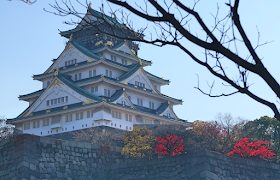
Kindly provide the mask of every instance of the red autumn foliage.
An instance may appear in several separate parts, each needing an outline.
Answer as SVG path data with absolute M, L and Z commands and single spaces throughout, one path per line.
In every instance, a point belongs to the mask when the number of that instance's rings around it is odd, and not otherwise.
M 262 158 L 266 158 L 270 159 L 275 155 L 277 155 L 270 149 L 272 148 L 265 146 L 272 143 L 269 141 L 264 141 L 258 140 L 251 142 L 250 143 L 250 138 L 241 138 L 239 142 L 236 143 L 233 150 L 226 154 L 228 155 L 232 155 L 235 153 L 239 154 L 243 157 L 247 157 L 254 156 Z
M 172 154 L 172 156 L 175 156 L 176 154 L 178 155 L 183 153 L 180 152 L 184 150 L 184 146 L 183 144 L 184 140 L 182 138 L 184 137 L 179 137 L 174 135 L 166 134 L 166 136 L 160 137 L 156 137 L 156 148 L 154 149 L 155 153 L 156 154 L 161 153 L 163 156 Z

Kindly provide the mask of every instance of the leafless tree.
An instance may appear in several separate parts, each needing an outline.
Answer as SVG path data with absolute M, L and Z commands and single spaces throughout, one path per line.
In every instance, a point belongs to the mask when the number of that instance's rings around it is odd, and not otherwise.
M 31 5 L 37 2 L 37 0 L 32 0 L 34 1 L 30 0 L 19 0 L 17 1 L 21 1 L 30 5 Z M 9 0 L 7 1 L 11 1 L 13 0 Z
M 113 36 L 131 41 L 143 42 L 159 46 L 171 45 L 179 48 L 191 57 L 190 58 L 200 65 L 205 67 L 213 75 L 226 82 L 225 86 L 231 86 L 236 90 L 232 92 L 215 95 L 211 94 L 215 83 L 209 85 L 210 92 L 206 92 L 199 88 L 199 82 L 196 88 L 204 94 L 213 97 L 229 96 L 238 93 L 245 94 L 256 101 L 269 107 L 274 113 L 274 117 L 280 120 L 280 114 L 275 102 L 271 102 L 263 97 L 257 95 L 249 88 L 252 84 L 249 83 L 248 78 L 249 72 L 261 78 L 274 93 L 276 98 L 280 98 L 280 85 L 265 67 L 262 61 L 256 53 L 256 49 L 267 42 L 262 44 L 258 42 L 256 46 L 252 45 L 241 23 L 238 11 L 240 0 L 228 0 L 222 7 L 228 9 L 228 13 L 220 19 L 219 14 L 219 6 L 217 6 L 217 13 L 213 15 L 214 21 L 214 25 L 209 28 L 195 9 L 199 0 L 195 0 L 193 4 L 188 1 L 170 0 L 157 1 L 155 0 L 144 0 L 145 6 L 138 5 L 138 0 L 134 5 L 132 1 L 109 0 L 108 1 L 121 7 L 118 11 L 111 11 L 111 17 L 118 20 L 109 22 L 106 16 L 96 25 L 90 19 L 84 18 L 81 13 L 77 12 L 70 1 L 61 1 L 62 5 L 57 2 L 52 6 L 55 10 L 54 14 L 62 16 L 73 15 L 82 19 L 82 24 L 71 21 L 65 22 L 68 24 L 78 24 L 85 27 L 89 25 L 95 28 L 95 32 L 101 32 Z M 154 23 L 156 28 L 155 35 L 151 34 L 144 38 L 143 34 L 146 28 L 135 29 L 127 14 L 124 13 L 123 8 L 140 17 Z M 204 53 L 204 57 L 195 54 L 189 50 L 185 42 L 191 43 L 201 48 Z M 192 20 L 202 29 L 203 33 L 199 35 L 190 30 Z M 243 56 L 237 52 L 240 47 L 247 50 L 247 55 Z M 235 68 L 236 72 L 235 76 L 231 76 L 227 66 Z M 121 14 L 121 18 L 116 18 L 115 13 Z M 85 7 L 89 6 L 86 1 Z M 121 35 L 116 32 L 122 31 Z M 99 9 L 102 13 L 103 8 Z
M 7 120 L 4 116 L 0 116 L 0 141 L 2 141 L 3 139 L 7 139 L 12 136 L 13 136 L 15 126 L 10 124 L 6 124 L 6 120 Z
M 73 136 L 73 139 L 76 141 L 89 143 L 98 144 L 102 146 L 110 145 L 111 146 L 122 146 L 123 144 L 121 139 L 121 135 L 125 134 L 125 131 L 112 128 L 102 127 L 93 127 L 95 128 L 90 128 L 82 130 L 74 131 L 72 132 Z

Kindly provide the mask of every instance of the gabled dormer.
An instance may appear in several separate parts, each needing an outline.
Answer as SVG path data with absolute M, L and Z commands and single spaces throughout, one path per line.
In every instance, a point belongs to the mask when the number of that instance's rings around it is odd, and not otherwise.
M 97 103 L 102 101 L 102 98 L 96 96 L 92 94 L 73 84 L 67 75 L 59 74 L 57 74 L 54 78 L 50 84 L 34 102 L 20 115 L 17 117 L 20 118 L 27 117 L 39 114 L 45 114 L 53 112 L 51 111 L 56 111 L 60 108 L 67 109 L 69 105 L 70 106 L 81 106 L 89 104 Z
M 162 103 L 160 107 L 156 110 L 156 113 L 160 116 L 164 116 L 168 118 L 172 118 L 177 120 L 178 118 L 173 110 L 173 107 L 169 101 L 167 102 Z
M 59 67 L 65 69 L 77 66 L 79 62 L 79 65 L 81 62 L 88 63 L 86 62 L 91 62 L 99 60 L 100 58 L 99 56 L 93 53 L 86 48 L 81 45 L 75 41 L 71 39 L 70 39 L 65 48 L 58 58 L 56 60 L 44 73 L 45 74 L 55 72 L 53 71 Z
M 147 89 L 153 91 L 153 93 L 157 94 L 161 94 L 160 93 L 155 87 L 149 79 L 145 71 L 144 71 L 140 60 L 139 64 L 137 64 L 133 66 L 131 66 L 130 71 L 129 71 L 118 78 L 118 82 L 128 85 L 132 85 L 136 88 L 147 90 Z

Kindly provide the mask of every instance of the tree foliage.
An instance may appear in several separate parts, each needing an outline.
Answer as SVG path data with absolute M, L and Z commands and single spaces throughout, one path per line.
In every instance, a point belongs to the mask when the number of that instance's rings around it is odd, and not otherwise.
M 122 137 L 122 138 L 124 142 L 124 146 L 122 150 L 121 154 L 124 155 L 128 154 L 133 157 L 138 157 L 142 158 L 151 156 L 152 154 L 153 149 L 151 145 L 152 145 L 155 140 L 155 138 L 151 135 L 152 131 L 144 126 L 142 129 L 140 126 L 135 126 L 133 129 L 133 131 L 127 131 Z
M 276 155 L 271 149 L 271 148 L 266 146 L 269 144 L 271 144 L 271 142 L 270 141 L 266 141 L 256 140 L 252 142 L 250 142 L 250 138 L 241 138 L 239 142 L 236 143 L 233 150 L 226 154 L 229 155 L 234 155 L 235 153 L 239 154 L 243 157 L 249 157 L 254 156 L 262 158 L 266 158 L 270 159 L 275 155 Z
M 252 139 L 259 139 L 265 141 L 270 141 L 271 143 L 270 147 L 277 155 L 277 156 L 272 158 L 273 161 L 278 163 L 279 161 L 280 163 L 280 123 L 276 118 L 272 118 L 267 116 L 263 116 L 258 119 L 253 120 L 255 121 L 250 121 L 246 123 L 242 131 L 242 134 L 244 134 L 244 137 L 248 137 Z
M 155 153 L 156 154 L 160 153 L 164 156 L 167 155 L 171 155 L 173 156 L 182 154 L 181 150 L 182 151 L 184 151 L 184 147 L 183 143 L 184 141 L 182 138 L 184 137 L 179 137 L 174 135 L 166 134 L 165 136 L 161 137 L 156 137 L 156 142 L 155 140 L 156 148 L 154 149 Z

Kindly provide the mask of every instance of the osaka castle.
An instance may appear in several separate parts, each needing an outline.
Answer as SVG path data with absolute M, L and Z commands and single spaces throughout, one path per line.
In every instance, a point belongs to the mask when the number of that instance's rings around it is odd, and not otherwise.
M 93 9 L 89 6 L 86 15 L 76 28 L 66 31 L 60 32 L 60 35 L 69 39 L 64 49 L 57 58 L 52 60 L 53 62 L 51 66 L 47 68 L 45 72 L 41 74 L 34 75 L 32 79 L 42 81 L 42 89 L 36 91 L 31 93 L 19 96 L 19 100 L 28 101 L 29 105 L 17 118 L 7 120 L 9 123 L 13 124 L 24 133 L 44 136 L 72 131 L 99 126 L 103 126 L 132 131 L 135 124 L 173 124 L 185 126 L 189 125 L 186 120 L 179 119 L 172 108 L 176 105 L 182 104 L 182 100 L 176 99 L 168 96 L 161 93 L 162 86 L 169 85 L 170 81 L 161 78 L 145 70 L 145 66 L 150 66 L 152 62 L 138 57 L 139 45 L 132 41 L 110 36 L 108 32 L 112 30 L 108 26 L 113 27 L 118 36 L 122 36 L 122 32 L 132 31 L 124 25 L 118 22 L 115 18 L 108 16 Z M 94 26 L 88 26 L 85 20 L 91 21 Z M 103 29 L 102 33 L 97 29 Z

